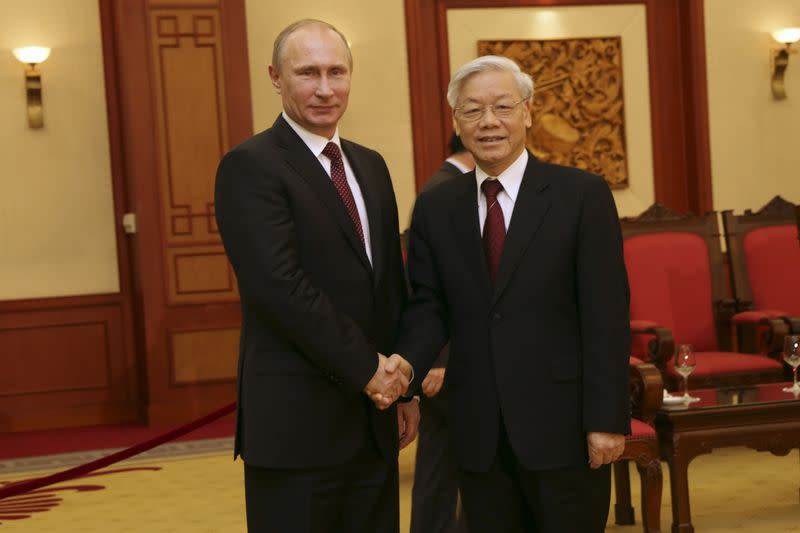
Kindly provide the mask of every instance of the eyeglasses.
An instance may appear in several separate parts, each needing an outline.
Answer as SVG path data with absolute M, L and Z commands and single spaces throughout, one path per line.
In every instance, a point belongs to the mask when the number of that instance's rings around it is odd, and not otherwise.
M 469 122 L 477 121 L 483 117 L 488 109 L 491 108 L 494 115 L 498 118 L 508 118 L 513 116 L 517 106 L 527 99 L 524 98 L 515 102 L 501 102 L 491 105 L 482 105 L 470 103 L 454 108 L 454 113 L 457 118 L 464 121 Z

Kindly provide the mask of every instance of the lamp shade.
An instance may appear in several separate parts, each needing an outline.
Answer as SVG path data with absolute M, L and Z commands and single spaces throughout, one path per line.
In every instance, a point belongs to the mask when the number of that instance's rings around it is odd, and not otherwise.
M 32 46 L 13 49 L 13 53 L 18 60 L 27 64 L 38 64 L 44 61 L 49 57 L 51 49 L 47 47 Z
M 797 27 L 793 28 L 783 28 L 772 32 L 772 35 L 775 40 L 781 43 L 786 44 L 794 43 L 800 40 L 800 28 Z

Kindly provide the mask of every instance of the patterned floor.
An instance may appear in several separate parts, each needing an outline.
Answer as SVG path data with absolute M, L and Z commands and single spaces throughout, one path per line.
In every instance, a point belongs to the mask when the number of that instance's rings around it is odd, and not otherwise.
M 231 461 L 228 442 L 216 442 L 195 441 L 194 450 L 163 450 L 140 460 L 123 463 L 112 468 L 110 473 L 59 484 L 48 494 L 38 494 L 15 504 L 17 509 L 54 506 L 45 512 L 29 512 L 30 518 L 18 520 L 0 519 L 0 533 L 33 532 L 83 533 L 108 532 L 196 533 L 245 532 L 241 463 Z M 800 504 L 798 500 L 800 469 L 797 451 L 783 458 L 738 448 L 719 450 L 710 455 L 698 457 L 691 465 L 690 476 L 694 525 L 699 533 L 750 532 L 756 533 L 800 532 Z M 401 531 L 408 531 L 409 500 L 413 467 L 413 449 L 409 449 L 401 456 Z M 22 472 L 18 463 L 14 473 L 7 461 L 0 464 L 0 478 L 9 481 L 28 478 L 43 472 Z M 664 502 L 662 513 L 662 529 L 667 532 L 671 521 L 668 476 L 665 471 Z M 641 532 L 641 525 L 623 527 L 610 525 L 607 532 Z M 0 517 L 9 514 L 9 509 L 0 500 Z M 632 484 L 637 491 L 638 480 L 633 472 Z M 638 492 L 634 492 L 634 500 L 638 503 Z

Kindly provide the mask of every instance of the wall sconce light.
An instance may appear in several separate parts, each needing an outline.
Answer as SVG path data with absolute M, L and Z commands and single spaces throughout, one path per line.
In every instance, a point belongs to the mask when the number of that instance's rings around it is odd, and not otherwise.
M 783 28 L 772 33 L 773 38 L 778 42 L 785 45 L 783 48 L 773 49 L 771 53 L 771 70 L 772 74 L 771 83 L 772 94 L 774 99 L 778 100 L 787 98 L 784 85 L 784 73 L 789 61 L 789 55 L 798 52 L 790 46 L 800 40 L 800 28 Z
M 43 127 L 42 89 L 41 78 L 41 73 L 36 67 L 48 58 L 50 53 L 50 48 L 35 46 L 16 48 L 12 52 L 19 61 L 28 65 L 25 71 L 25 83 L 27 98 L 27 104 L 28 124 L 30 128 L 38 129 Z

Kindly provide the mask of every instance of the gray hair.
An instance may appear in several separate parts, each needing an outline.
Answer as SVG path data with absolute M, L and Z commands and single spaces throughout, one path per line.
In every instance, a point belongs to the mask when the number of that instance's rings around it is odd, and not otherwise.
M 285 50 L 285 44 L 289 36 L 296 31 L 308 26 L 315 26 L 330 30 L 336 33 L 342 40 L 345 46 L 347 57 L 348 65 L 351 71 L 353 67 L 353 62 L 351 50 L 348 42 L 344 34 L 331 24 L 317 19 L 302 19 L 291 24 L 281 31 L 276 38 L 274 42 L 272 57 L 272 65 L 279 73 L 281 69 L 281 64 Z
M 455 108 L 464 82 L 473 75 L 490 70 L 504 72 L 508 72 L 514 75 L 520 94 L 526 100 L 533 98 L 534 88 L 534 84 L 532 78 L 529 74 L 522 72 L 517 63 L 510 59 L 502 56 L 490 55 L 479 57 L 465 64 L 458 69 L 453 76 L 448 86 L 447 93 L 447 99 L 452 109 Z

